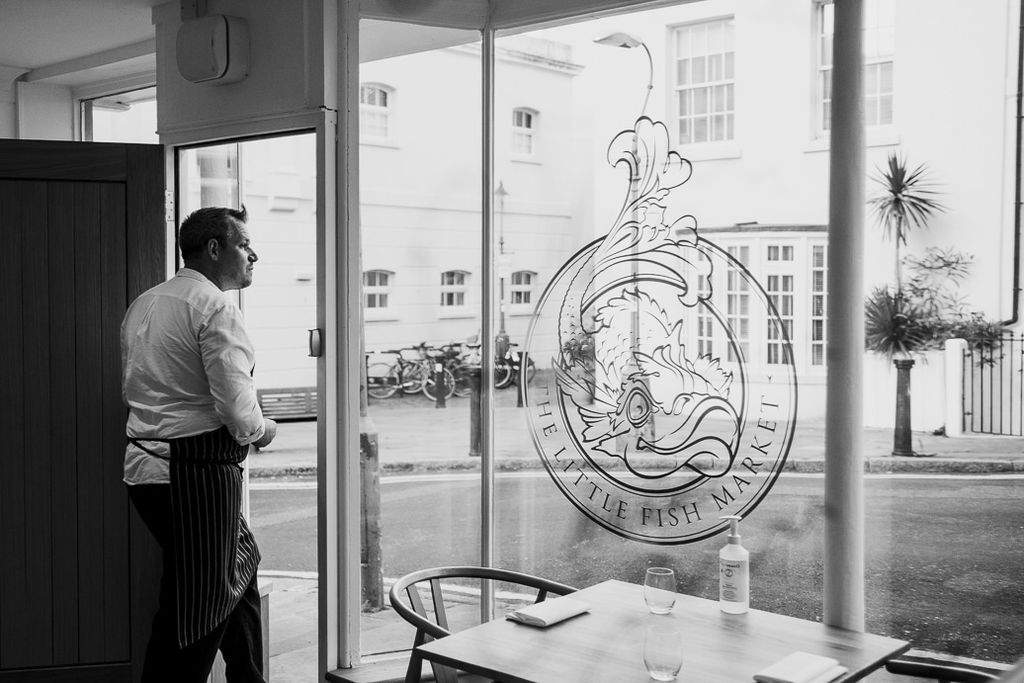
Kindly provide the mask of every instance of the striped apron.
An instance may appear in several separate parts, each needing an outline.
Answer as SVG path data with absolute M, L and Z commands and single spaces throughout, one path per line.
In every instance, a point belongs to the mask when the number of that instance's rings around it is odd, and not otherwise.
M 208 634 L 229 616 L 255 575 L 260 556 L 255 540 L 241 512 L 242 490 L 242 472 L 240 464 L 248 454 L 249 446 L 240 444 L 223 428 L 194 436 L 172 439 L 130 439 L 141 448 L 145 448 L 137 441 L 163 441 L 169 443 L 171 511 L 176 585 L 177 634 L 179 647 L 183 648 Z

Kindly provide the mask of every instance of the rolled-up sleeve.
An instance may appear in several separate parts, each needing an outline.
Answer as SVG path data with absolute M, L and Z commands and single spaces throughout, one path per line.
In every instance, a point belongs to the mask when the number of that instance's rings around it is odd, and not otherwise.
M 199 343 L 215 409 L 221 420 L 240 444 L 250 444 L 264 435 L 264 420 L 258 401 L 252 373 L 254 366 L 254 350 L 243 323 L 241 312 L 233 303 L 227 302 L 222 306 L 218 307 L 199 329 Z

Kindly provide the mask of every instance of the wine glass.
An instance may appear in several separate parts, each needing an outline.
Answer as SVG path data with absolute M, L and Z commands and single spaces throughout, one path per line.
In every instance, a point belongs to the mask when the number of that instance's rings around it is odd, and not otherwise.
M 664 567 L 650 567 L 646 571 L 643 593 L 645 601 L 650 611 L 655 614 L 668 614 L 672 609 L 676 600 L 676 582 L 674 570 Z
M 660 625 L 648 626 L 645 630 L 643 645 L 643 658 L 644 664 L 651 678 L 657 681 L 671 681 L 675 679 L 681 669 L 682 663 L 682 639 L 680 630 L 670 623 Z

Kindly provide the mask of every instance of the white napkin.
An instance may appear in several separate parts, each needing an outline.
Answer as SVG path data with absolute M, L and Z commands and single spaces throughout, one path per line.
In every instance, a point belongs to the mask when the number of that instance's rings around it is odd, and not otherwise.
M 546 600 L 506 614 L 506 619 L 533 626 L 546 627 L 572 617 L 590 611 L 589 605 L 581 601 L 566 597 L 560 597 L 554 599 Z
M 835 659 L 798 651 L 791 654 L 765 668 L 754 675 L 754 680 L 760 683 L 826 683 L 847 672 L 847 668 L 841 665 Z

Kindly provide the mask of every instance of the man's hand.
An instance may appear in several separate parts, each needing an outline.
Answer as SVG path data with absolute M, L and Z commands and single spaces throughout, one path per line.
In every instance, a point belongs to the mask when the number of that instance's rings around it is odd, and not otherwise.
M 264 448 L 272 442 L 276 436 L 277 432 L 277 423 L 273 420 L 265 417 L 264 424 L 265 430 L 263 436 L 253 444 L 258 448 Z

